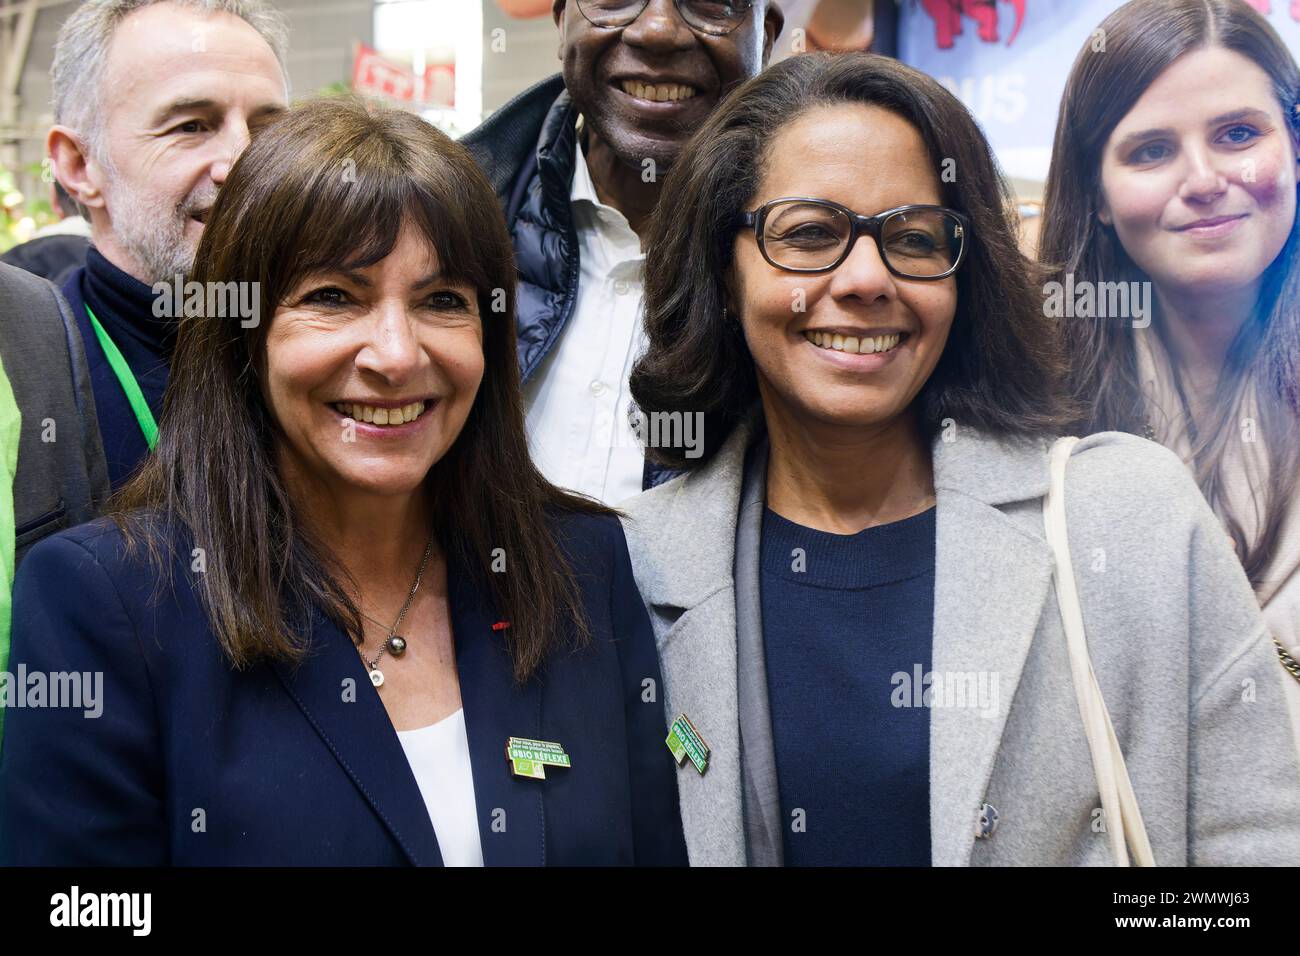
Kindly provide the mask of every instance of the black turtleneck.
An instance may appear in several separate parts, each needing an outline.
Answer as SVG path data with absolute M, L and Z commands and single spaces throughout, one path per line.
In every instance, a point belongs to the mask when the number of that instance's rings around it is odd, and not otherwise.
M 96 406 L 112 487 L 118 489 L 148 453 L 146 441 L 132 408 L 96 337 L 85 308 L 88 303 L 131 369 L 156 419 L 160 418 L 177 325 L 175 319 L 154 317 L 153 310 L 155 298 L 150 287 L 111 264 L 93 245 L 88 249 L 85 267 L 74 272 L 63 289 L 75 315 L 85 347 Z

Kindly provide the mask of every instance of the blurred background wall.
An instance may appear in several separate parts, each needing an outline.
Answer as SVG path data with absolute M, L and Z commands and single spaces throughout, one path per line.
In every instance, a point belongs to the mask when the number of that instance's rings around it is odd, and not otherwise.
M 1030 219 L 1042 191 L 1061 92 L 1072 60 L 1103 18 L 1125 0 L 778 0 L 787 22 L 773 52 L 773 61 L 808 51 L 869 49 L 893 55 L 935 76 L 965 103 L 985 130 Z M 294 99 L 351 88 L 407 105 L 453 136 L 462 135 L 521 90 L 559 69 L 557 32 L 551 14 L 552 0 L 273 0 L 290 24 L 289 69 Z M 41 179 L 45 135 L 52 120 L 48 73 L 59 26 L 76 5 L 75 0 L 0 0 L 0 251 L 52 219 L 49 178 Z M 1294 51 L 1300 50 L 1300 0 L 1245 0 L 1264 13 Z

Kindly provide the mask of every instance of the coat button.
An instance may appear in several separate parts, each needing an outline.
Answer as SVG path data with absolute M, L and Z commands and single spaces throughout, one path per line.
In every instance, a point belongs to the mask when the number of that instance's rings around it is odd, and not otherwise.
M 983 803 L 979 809 L 976 833 L 976 839 L 985 839 L 991 837 L 996 830 L 998 824 L 999 816 L 997 809 L 989 803 Z

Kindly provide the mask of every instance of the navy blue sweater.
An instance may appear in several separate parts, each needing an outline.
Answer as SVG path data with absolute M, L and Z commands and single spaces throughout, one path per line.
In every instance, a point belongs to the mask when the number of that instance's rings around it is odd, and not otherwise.
M 844 536 L 802 527 L 766 508 L 761 541 L 761 612 L 786 865 L 928 866 L 930 862 L 929 784 L 929 714 L 927 708 L 893 705 L 899 699 L 911 702 L 911 695 L 894 694 L 898 676 L 931 670 L 936 525 L 934 508 L 911 518 Z
M 92 246 L 87 250 L 86 265 L 72 274 L 62 290 L 71 307 L 84 343 L 111 485 L 115 491 L 147 455 L 148 448 L 136 416 L 92 329 L 86 309 L 87 302 L 131 368 L 156 420 L 161 418 L 163 397 L 176 335 L 176 321 L 153 316 L 154 297 L 150 287 L 116 267 Z

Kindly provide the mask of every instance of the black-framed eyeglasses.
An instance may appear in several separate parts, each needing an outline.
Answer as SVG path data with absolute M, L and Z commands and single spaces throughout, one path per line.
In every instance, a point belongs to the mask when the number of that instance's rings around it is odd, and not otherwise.
M 677 11 L 687 25 L 696 32 L 714 36 L 723 36 L 732 32 L 746 19 L 753 7 L 752 0 L 674 0 Z M 631 25 L 644 11 L 651 0 L 577 0 L 577 6 L 584 17 L 596 27 L 610 29 L 622 28 Z
M 971 232 L 969 219 L 960 212 L 941 206 L 925 204 L 904 205 L 867 217 L 833 201 L 803 197 L 786 197 L 768 201 L 754 211 L 739 215 L 736 228 L 753 227 L 764 260 L 780 270 L 799 273 L 823 273 L 835 269 L 848 257 L 860 235 L 869 234 L 875 239 L 882 261 L 893 275 L 908 279 L 939 280 L 955 273 L 967 254 Z

